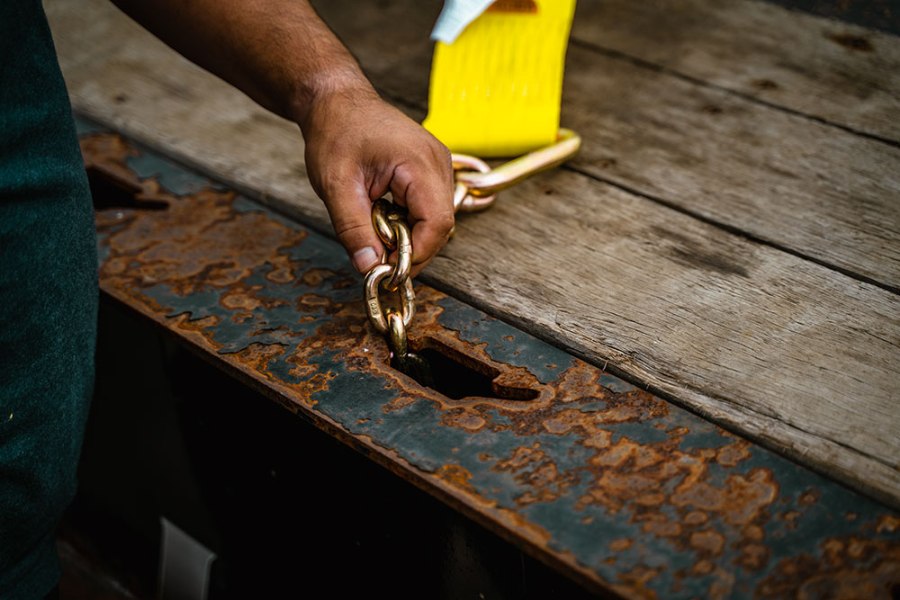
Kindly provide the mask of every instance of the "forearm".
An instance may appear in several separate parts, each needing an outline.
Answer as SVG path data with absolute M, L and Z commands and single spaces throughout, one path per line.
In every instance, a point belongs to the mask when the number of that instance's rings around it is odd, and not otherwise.
M 418 273 L 447 241 L 453 226 L 453 173 L 449 151 L 424 129 L 378 97 L 353 57 L 316 14 L 307 0 L 113 0 L 120 8 L 190 60 L 230 82 L 266 108 L 299 124 L 305 140 L 305 161 L 311 184 L 327 206 L 337 235 L 359 271 L 364 273 L 383 260 L 384 250 L 371 222 L 372 200 L 391 192 L 394 201 L 406 207 L 412 230 L 414 275 Z
M 335 93 L 375 94 L 354 58 L 321 20 L 306 0 L 113 0 L 117 6 L 187 58 L 239 88 L 267 109 L 303 125 L 316 99 Z

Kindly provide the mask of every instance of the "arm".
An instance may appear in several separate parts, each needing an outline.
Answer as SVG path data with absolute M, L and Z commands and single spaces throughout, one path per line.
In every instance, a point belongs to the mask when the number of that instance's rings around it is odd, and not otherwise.
M 412 233 L 415 276 L 448 240 L 453 223 L 453 174 L 448 150 L 424 129 L 380 98 L 348 51 L 319 18 L 306 0 L 113 0 L 124 11 L 187 58 L 239 88 L 264 107 L 299 124 L 306 143 L 306 165 L 312 185 L 326 205 L 338 237 L 359 271 L 364 272 L 379 261 L 384 249 L 371 224 L 371 201 L 391 191 L 397 202 L 408 207 Z

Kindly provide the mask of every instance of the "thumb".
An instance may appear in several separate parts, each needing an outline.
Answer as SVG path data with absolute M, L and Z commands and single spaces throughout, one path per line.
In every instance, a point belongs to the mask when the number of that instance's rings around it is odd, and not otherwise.
M 358 272 L 365 274 L 373 267 L 382 262 L 383 246 L 374 229 L 371 216 L 372 202 L 366 190 L 360 183 L 347 178 L 344 183 L 332 187 L 324 199 L 328 211 L 336 234 Z

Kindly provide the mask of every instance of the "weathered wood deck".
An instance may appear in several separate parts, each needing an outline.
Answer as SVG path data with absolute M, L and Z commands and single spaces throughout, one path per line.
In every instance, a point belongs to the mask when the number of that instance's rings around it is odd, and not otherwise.
M 583 2 L 579 3 L 568 59 L 562 123 L 582 133 L 585 149 L 568 167 L 505 193 L 492 212 L 460 218 L 456 237 L 427 272 L 427 281 L 601 366 L 608 364 L 633 380 L 895 506 L 900 505 L 900 348 L 900 41 L 895 37 L 746 0 L 713 3 L 675 0 Z M 326 213 L 305 179 L 302 143 L 296 127 L 268 114 L 228 86 L 187 63 L 103 1 L 76 2 L 50 0 L 47 7 L 74 107 L 235 185 L 322 230 L 329 230 Z M 338 1 L 316 3 L 323 16 L 353 50 L 381 92 L 418 118 L 425 113 L 430 48 L 427 36 L 439 4 L 398 0 L 374 5 Z

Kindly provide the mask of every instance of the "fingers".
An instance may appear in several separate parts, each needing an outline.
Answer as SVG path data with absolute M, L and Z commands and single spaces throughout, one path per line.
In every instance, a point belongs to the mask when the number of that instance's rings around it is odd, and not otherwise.
M 358 271 L 365 273 L 381 261 L 384 248 L 373 227 L 371 217 L 372 201 L 390 190 L 396 202 L 407 207 L 413 247 L 413 276 L 417 275 L 448 240 L 453 226 L 453 172 L 449 150 L 423 128 L 396 109 L 377 98 L 356 98 L 351 102 L 337 94 L 328 98 L 305 124 L 306 162 L 311 183 L 325 202 L 337 235 Z
M 397 167 L 390 187 L 396 202 L 407 207 L 412 231 L 413 257 L 413 276 L 417 275 L 432 259 L 448 241 L 454 225 L 453 194 L 453 175 L 449 152 L 442 152 L 435 160 L 425 164 Z
M 364 274 L 380 262 L 384 250 L 381 242 L 373 228 L 371 213 L 371 202 L 367 192 L 359 178 L 341 177 L 336 179 L 337 183 L 322 194 L 338 239 L 344 247 L 357 271 Z
M 407 207 L 413 247 L 413 261 L 412 276 L 416 276 L 447 242 L 454 224 L 452 167 L 448 152 L 445 157 L 439 154 L 437 160 L 406 163 L 386 172 L 392 175 L 386 187 L 390 189 L 396 202 Z M 355 268 L 363 275 L 380 262 L 385 250 L 373 227 L 371 214 L 372 204 L 370 196 L 379 197 L 387 190 L 379 185 L 366 185 L 367 178 L 354 169 L 337 169 L 340 173 L 333 171 L 324 175 L 320 193 L 324 200 L 338 239 L 345 248 Z

